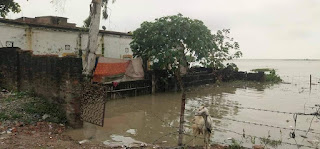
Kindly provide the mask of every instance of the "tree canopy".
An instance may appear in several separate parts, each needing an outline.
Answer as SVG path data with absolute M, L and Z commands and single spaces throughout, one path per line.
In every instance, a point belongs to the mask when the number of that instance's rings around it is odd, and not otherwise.
M 152 68 L 157 69 L 171 68 L 173 69 L 178 68 L 179 65 L 188 66 L 188 63 L 197 61 L 198 62 L 205 66 L 216 68 L 220 68 L 224 67 L 223 62 L 234 58 L 238 58 L 242 56 L 238 42 L 235 42 L 233 38 L 229 37 L 230 31 L 229 29 L 218 30 L 216 34 L 212 34 L 210 30 L 206 27 L 202 21 L 195 19 L 191 19 L 180 14 L 176 15 L 168 16 L 157 19 L 153 22 L 143 22 L 139 28 L 133 32 L 133 40 L 130 44 L 135 57 L 141 57 L 152 62 Z
M 219 69 L 225 67 L 223 63 L 224 61 L 229 60 L 236 58 L 240 58 L 242 56 L 242 52 L 240 51 L 240 47 L 238 42 L 234 41 L 234 39 L 230 37 L 229 38 L 230 30 L 231 29 L 224 29 L 222 30 L 218 30 L 216 34 L 213 35 L 214 41 L 215 45 L 216 43 L 216 48 L 214 48 L 210 54 L 210 56 L 207 64 L 211 67 Z
M 209 56 L 211 50 L 216 47 L 213 41 L 213 36 L 210 31 L 201 20 L 191 19 L 180 14 L 176 15 L 168 16 L 157 19 L 153 22 L 143 22 L 139 28 L 133 32 L 133 40 L 130 45 L 136 58 L 138 56 L 147 59 L 153 62 L 153 68 L 160 69 L 171 67 L 173 69 L 178 68 L 178 65 L 187 66 L 187 63 L 193 60 L 200 61 L 205 58 Z
M 21 11 L 20 6 L 18 3 L 14 2 L 14 0 L 0 0 L 0 16 L 3 18 L 5 18 L 9 12 L 19 13 Z

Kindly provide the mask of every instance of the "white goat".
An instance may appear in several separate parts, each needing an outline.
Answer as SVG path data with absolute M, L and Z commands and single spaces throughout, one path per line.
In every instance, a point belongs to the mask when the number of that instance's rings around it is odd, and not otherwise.
M 203 106 L 202 106 L 196 111 L 195 116 L 193 120 L 194 124 L 192 126 L 194 136 L 202 134 L 204 135 L 204 142 L 207 149 L 208 143 L 210 146 L 210 140 L 211 134 L 213 130 L 212 128 L 213 126 L 213 122 L 211 117 L 207 108 Z
M 194 116 L 194 118 L 192 120 L 193 123 L 191 127 L 192 127 L 193 134 L 194 136 L 193 142 L 193 146 L 195 146 L 195 139 L 198 135 L 202 135 L 203 133 L 204 124 L 204 120 L 202 116 Z

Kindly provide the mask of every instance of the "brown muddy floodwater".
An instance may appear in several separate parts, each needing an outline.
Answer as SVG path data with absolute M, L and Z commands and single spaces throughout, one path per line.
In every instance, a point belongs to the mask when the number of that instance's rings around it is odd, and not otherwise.
M 320 141 L 320 121 L 317 117 L 309 116 L 297 116 L 296 129 L 307 130 L 311 124 L 310 132 L 296 131 L 296 135 L 295 139 L 290 139 L 289 134 L 295 126 L 293 115 L 231 107 L 225 105 L 266 109 L 277 111 L 310 113 L 316 111 L 315 104 L 320 104 L 320 61 L 286 60 L 237 60 L 232 62 L 237 64 L 240 70 L 247 71 L 256 68 L 275 68 L 285 83 L 275 84 L 274 85 L 254 82 L 240 82 L 240 81 L 211 85 L 207 85 L 190 89 L 187 94 L 185 117 L 186 121 L 185 126 L 185 133 L 192 134 L 190 127 L 192 119 L 194 115 L 194 109 L 202 105 L 207 106 L 214 121 L 216 129 L 213 133 L 211 140 L 215 142 L 231 143 L 231 138 L 242 142 L 242 146 L 251 147 L 253 143 L 258 144 L 262 143 L 261 138 L 251 139 L 248 135 L 268 138 L 269 135 L 271 140 L 281 140 L 286 143 L 301 144 L 306 146 L 315 147 Z M 106 110 L 104 122 L 104 127 L 95 126 L 89 123 L 84 123 L 84 129 L 69 130 L 66 134 L 77 140 L 82 140 L 87 139 L 93 142 L 103 143 L 107 145 L 117 145 L 119 144 L 129 146 L 133 143 L 141 143 L 156 144 L 166 146 L 173 146 L 177 144 L 179 117 L 181 94 L 172 92 L 113 100 L 106 103 Z M 285 128 L 289 130 L 238 122 L 231 120 L 238 120 Z M 283 143 L 276 148 L 298 148 L 296 146 Z M 191 136 L 185 136 L 184 142 L 190 145 L 194 144 Z M 203 145 L 203 140 L 198 138 L 194 140 L 196 145 Z M 310 88 L 310 73 L 312 76 L 312 85 L 310 90 Z M 245 139 L 241 134 L 245 133 Z M 307 138 L 301 137 L 306 134 Z

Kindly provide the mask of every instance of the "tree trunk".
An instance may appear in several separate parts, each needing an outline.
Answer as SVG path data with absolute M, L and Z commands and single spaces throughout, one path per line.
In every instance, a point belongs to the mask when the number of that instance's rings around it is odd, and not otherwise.
M 179 131 L 178 146 L 182 146 L 183 144 L 183 134 L 184 136 L 183 132 L 184 128 L 183 129 L 184 119 L 185 105 L 186 95 L 183 85 L 181 77 L 180 68 L 179 68 L 176 74 L 177 79 L 179 83 L 182 94 L 181 101 L 181 105 L 180 120 Z
M 83 74 L 87 76 L 93 76 L 93 71 L 95 64 L 96 60 L 96 56 L 95 52 L 97 51 L 98 47 L 98 37 L 99 29 L 101 14 L 102 0 L 92 0 L 90 8 L 90 14 L 91 20 L 89 30 L 88 40 L 88 44 L 84 54 L 83 63 Z
M 155 73 L 156 72 L 152 71 L 152 79 L 151 77 L 152 83 L 152 94 L 155 94 L 156 90 L 156 82 Z
M 177 77 L 177 79 L 179 83 L 182 94 L 181 99 L 181 105 L 180 120 L 179 131 L 178 146 L 182 146 L 183 144 L 184 127 L 183 129 L 184 120 L 185 106 L 186 94 L 184 89 L 183 82 L 181 76 L 181 70 L 182 66 L 186 67 L 186 73 L 188 69 L 188 63 L 185 55 L 184 49 L 186 49 L 183 44 L 181 44 L 178 46 L 178 50 L 180 50 L 182 57 L 182 59 L 180 59 L 177 72 L 175 73 Z

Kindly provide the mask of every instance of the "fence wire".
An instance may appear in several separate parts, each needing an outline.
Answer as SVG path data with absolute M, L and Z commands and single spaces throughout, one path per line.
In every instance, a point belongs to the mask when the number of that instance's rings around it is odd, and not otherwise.
M 247 134 L 243 132 L 242 133 L 234 131 L 229 129 L 217 127 L 214 127 L 214 130 L 218 131 L 223 132 L 223 131 L 232 133 L 240 136 L 245 139 L 247 139 L 249 137 L 253 138 L 257 138 L 261 140 L 266 138 L 253 135 Z M 300 144 L 287 142 L 281 140 L 281 144 L 284 144 L 293 146 L 297 146 L 298 148 L 300 147 L 313 148 L 317 148 L 313 146 Z M 190 144 L 192 140 L 193 141 L 196 138 L 202 139 L 206 139 L 203 137 L 194 135 L 186 133 L 187 132 L 182 133 L 187 136 L 193 137 L 193 138 L 187 141 L 186 141 L 185 145 Z M 231 145 L 223 142 L 215 141 L 210 141 L 216 143 L 217 143 L 221 145 L 225 145 L 228 146 Z M 245 147 L 243 148 L 250 149 L 252 148 Z
M 295 129 L 293 128 L 289 128 L 277 126 L 265 124 L 253 122 L 248 121 L 244 121 L 228 118 L 221 118 L 223 119 L 232 121 L 242 123 L 254 125 L 259 126 L 263 126 L 272 128 L 276 128 L 286 130 L 293 130 Z M 298 131 L 308 133 L 308 132 L 311 133 L 315 134 L 320 135 L 320 133 L 312 131 L 304 130 L 295 128 L 297 129 L 294 130 Z M 220 119 L 215 119 L 218 120 Z
M 221 119 L 242 123 L 259 126 L 263 126 L 273 128 L 288 130 L 293 131 L 291 130 L 298 131 L 308 133 L 308 132 L 313 134 L 320 135 L 320 133 L 312 131 L 299 129 L 295 128 L 288 128 L 277 126 L 266 124 L 259 123 L 247 121 L 243 121 L 229 118 L 223 118 Z M 226 105 L 220 105 L 218 106 L 223 106 L 235 108 L 252 110 L 259 111 L 276 113 L 294 115 L 292 114 L 301 115 L 308 115 L 319 116 L 319 112 L 309 113 L 301 113 L 287 112 L 283 111 L 271 110 L 257 108 L 245 107 L 232 105 L 228 105 L 224 104 Z M 220 128 L 216 127 L 215 130 L 220 131 L 225 131 L 233 133 L 238 135 L 251 137 L 255 137 L 260 139 L 264 139 L 261 137 L 256 136 L 252 135 L 249 135 L 231 130 L 223 128 Z M 175 129 L 176 129 L 180 128 L 167 123 L 167 122 L 151 111 L 147 111 L 151 113 L 149 114 L 165 124 L 166 126 Z M 153 141 L 153 145 L 157 142 L 162 138 L 167 137 L 171 135 L 177 135 L 179 134 L 178 130 L 169 133 L 162 136 L 161 136 Z M 194 137 L 186 142 L 185 145 L 187 145 L 196 138 L 204 139 L 204 137 L 196 136 L 188 134 L 184 131 L 183 135 Z M 281 142 L 284 144 L 295 146 L 311 148 L 315 148 L 314 147 L 306 145 L 290 143 L 291 142 Z M 230 145 L 223 142 L 216 141 L 210 141 L 221 145 Z M 135 108 L 142 110 L 139 106 Z M 319 105 L 315 105 L 317 106 L 311 108 L 319 107 Z M 220 119 L 214 119 L 217 120 L 222 120 Z
M 215 130 L 220 131 L 218 130 L 223 131 L 230 132 L 241 136 L 245 138 L 246 136 L 249 137 L 253 138 L 254 137 L 260 139 L 265 139 L 265 138 L 257 136 L 247 134 L 243 133 L 241 133 L 231 130 L 223 128 L 216 127 Z M 292 143 L 283 141 L 281 141 L 281 145 L 282 143 L 285 144 L 295 146 L 301 147 L 312 148 L 316 148 L 313 146 L 305 145 L 294 143 L 296 144 Z
M 291 114 L 304 115 L 318 115 L 320 114 L 316 112 L 312 113 L 296 112 L 289 112 L 274 110 L 263 109 L 259 108 L 245 107 L 240 106 L 236 105 L 224 104 L 220 104 L 217 106 L 221 106 L 235 108 L 242 109 L 253 110 L 258 111 L 269 112 L 283 114 L 288 114 L 293 115 Z M 318 106 L 320 105 L 315 105 Z M 314 108 L 313 106 L 312 108 Z

